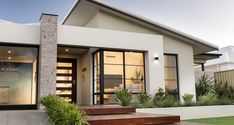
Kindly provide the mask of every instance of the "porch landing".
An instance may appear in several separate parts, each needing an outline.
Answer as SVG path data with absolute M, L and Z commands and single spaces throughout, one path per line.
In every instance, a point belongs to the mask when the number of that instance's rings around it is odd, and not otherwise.
M 121 125 L 119 124 L 126 125 L 146 125 L 153 124 L 155 125 L 160 124 L 165 124 L 176 123 L 180 122 L 180 116 L 170 115 L 155 114 L 143 113 L 137 113 L 135 108 L 131 107 L 123 107 L 114 105 L 96 105 L 94 106 L 80 106 L 80 109 L 85 111 L 87 114 L 86 120 L 91 124 L 89 125 Z
M 25 110 L 27 111 L 21 110 L 16 110 L 18 111 L 11 110 L 7 111 L 9 110 L 2 111 L 4 110 L 0 110 L 0 125 L 51 125 L 48 120 L 48 116 L 46 114 L 43 110 Z M 187 122 L 180 122 L 182 123 L 166 124 L 163 125 L 205 125 L 203 124 Z M 123 124 L 118 124 L 121 125 L 125 125 Z

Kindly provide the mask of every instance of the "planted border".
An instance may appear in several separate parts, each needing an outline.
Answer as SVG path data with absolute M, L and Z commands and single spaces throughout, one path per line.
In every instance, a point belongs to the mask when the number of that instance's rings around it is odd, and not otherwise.
M 88 124 L 88 123 L 85 118 L 85 114 L 83 111 L 79 110 L 77 105 L 76 104 L 72 104 L 67 102 L 60 97 L 59 97 L 55 95 L 50 95 L 43 97 L 40 102 L 42 103 L 41 104 L 45 106 L 45 109 L 48 115 L 52 122 L 52 124 L 57 125 L 84 125 Z

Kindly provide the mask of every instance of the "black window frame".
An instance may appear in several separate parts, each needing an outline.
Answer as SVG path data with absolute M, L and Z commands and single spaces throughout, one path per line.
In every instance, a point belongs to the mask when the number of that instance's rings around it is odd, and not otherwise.
M 23 44 L 11 43 L 0 43 L 0 46 L 16 47 L 34 48 L 38 49 L 37 50 L 37 62 L 36 67 L 37 73 L 36 80 L 37 78 L 36 83 L 36 91 L 35 104 L 30 104 L 14 105 L 0 105 L 0 110 L 37 110 L 38 108 L 39 103 L 38 96 L 39 96 L 38 94 L 39 90 L 38 92 L 39 86 L 39 65 L 40 49 L 39 51 L 40 45 Z
M 123 54 L 123 79 L 122 77 L 124 89 L 126 89 L 126 74 L 125 67 L 126 69 L 125 56 L 125 52 L 126 52 L 143 53 L 143 65 L 131 65 L 127 64 L 127 66 L 142 66 L 144 71 L 144 79 L 143 83 L 144 89 L 144 94 L 146 91 L 146 79 L 145 72 L 146 74 L 145 67 L 145 52 L 143 51 L 128 50 L 124 50 L 106 49 L 100 49 L 94 52 L 93 53 L 93 57 L 92 70 L 93 76 L 92 74 L 93 82 L 93 100 L 92 98 L 94 106 L 99 104 L 95 104 L 95 96 L 100 95 L 100 104 L 104 104 L 104 95 L 107 94 L 116 94 L 113 92 L 104 92 L 104 64 L 105 66 L 104 59 L 104 51 L 118 52 L 122 52 Z M 99 51 L 99 62 L 100 74 L 99 78 L 100 76 L 99 82 L 100 80 L 100 88 L 99 92 L 95 92 L 96 87 L 95 86 L 95 79 L 94 79 L 96 74 L 94 73 L 95 71 L 95 54 L 98 53 Z M 140 94 L 140 91 L 139 93 L 134 92 L 131 94 L 137 95 L 135 94 Z
M 176 80 L 177 84 L 177 88 L 176 92 L 169 92 L 167 93 L 175 97 L 177 101 L 178 100 L 179 102 L 180 98 L 180 93 L 179 89 L 180 91 L 179 80 L 179 74 L 178 59 L 178 54 L 172 53 L 164 53 L 164 56 L 174 56 L 176 60 L 176 68 L 175 66 L 176 70 L 176 75 L 177 79 Z M 164 62 L 164 64 L 164 71 L 166 67 L 165 64 Z M 164 78 L 164 83 L 166 80 L 164 76 Z M 165 92 L 166 90 L 166 85 L 165 87 Z

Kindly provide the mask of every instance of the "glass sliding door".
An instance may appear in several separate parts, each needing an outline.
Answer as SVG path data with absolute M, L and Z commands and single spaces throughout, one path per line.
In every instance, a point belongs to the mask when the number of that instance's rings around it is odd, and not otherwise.
M 116 104 L 116 101 L 115 92 L 119 90 L 120 89 L 129 89 L 132 93 L 137 94 L 145 91 L 144 68 L 144 53 L 140 52 L 115 51 L 99 51 L 94 54 L 94 104 Z
M 19 106 L 27 105 L 27 106 L 36 108 L 36 104 L 37 82 L 37 77 L 38 49 L 35 47 L 31 47 L 11 46 L 0 46 L 0 51 L 1 49 L 0 56 L 0 108 L 4 106 Z M 30 105 L 35 105 L 33 106 L 29 106 Z

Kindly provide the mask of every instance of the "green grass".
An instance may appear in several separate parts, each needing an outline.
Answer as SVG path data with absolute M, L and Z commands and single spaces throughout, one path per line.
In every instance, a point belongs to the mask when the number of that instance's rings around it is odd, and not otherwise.
M 198 119 L 188 120 L 188 121 L 197 123 L 201 123 L 215 125 L 234 125 L 234 116 L 229 116 L 231 117 L 226 117 L 212 118 Z

